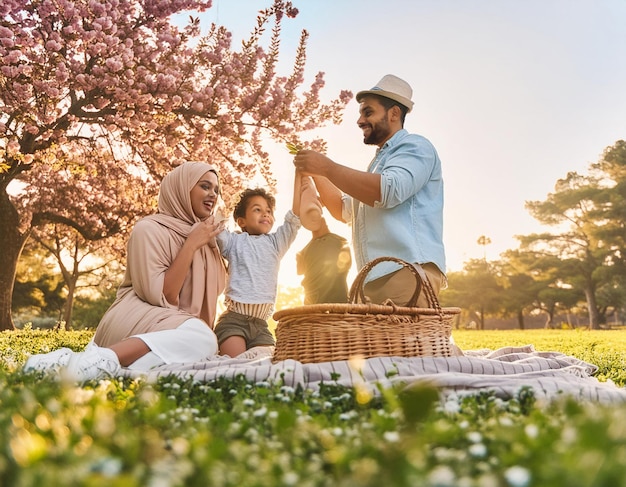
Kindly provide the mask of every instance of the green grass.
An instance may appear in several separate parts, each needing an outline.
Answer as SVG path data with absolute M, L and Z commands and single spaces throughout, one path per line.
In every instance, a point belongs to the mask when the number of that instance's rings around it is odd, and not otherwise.
M 621 386 L 626 385 L 626 330 L 594 331 L 575 329 L 577 330 L 527 330 L 483 331 L 455 330 L 453 334 L 454 340 L 461 349 L 467 349 L 471 350 L 484 348 L 495 349 L 506 346 L 514 346 L 533 345 L 537 351 L 555 351 L 570 355 L 598 366 L 597 379 L 604 381 L 609 379 Z
M 61 485 L 94 487 L 245 486 L 522 486 L 613 487 L 626 486 L 626 404 L 581 403 L 563 399 L 549 404 L 538 403 L 527 390 L 521 390 L 516 398 L 504 401 L 486 393 L 464 398 L 452 395 L 442 402 L 430 388 L 385 390 L 365 403 L 359 402 L 354 390 L 327 384 L 316 392 L 266 382 L 254 384 L 239 379 L 197 384 L 169 377 L 155 383 L 118 379 L 79 386 L 61 383 L 19 370 L 28 353 L 65 346 L 79 350 L 89 341 L 92 332 L 46 332 L 28 331 L 0 333 L 0 486 L 20 487 Z M 457 344 L 465 349 L 494 348 L 506 345 L 534 344 L 538 350 L 557 350 L 594 363 L 602 362 L 603 375 L 623 385 L 626 332 L 616 331 L 591 333 L 571 331 L 493 332 L 462 331 L 453 333 Z

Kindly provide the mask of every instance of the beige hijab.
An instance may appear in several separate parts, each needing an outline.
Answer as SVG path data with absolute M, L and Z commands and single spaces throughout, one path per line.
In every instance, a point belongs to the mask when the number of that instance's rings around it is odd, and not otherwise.
M 158 213 L 147 218 L 152 219 L 186 238 L 194 227 L 200 220 L 193 212 L 190 193 L 202 176 L 208 172 L 212 172 L 218 175 L 215 167 L 203 162 L 188 162 L 179 166 L 165 176 L 161 183 L 158 200 Z M 180 298 L 180 306 L 192 314 L 201 317 L 212 326 L 216 315 L 216 298 L 224 289 L 226 273 L 223 260 L 218 250 L 203 246 L 195 255 L 190 269 L 193 286 L 189 288 L 183 287 Z
M 218 175 L 216 169 L 211 165 L 201 162 L 188 162 L 179 166 L 165 176 L 161 183 L 158 201 L 158 214 L 151 217 L 186 237 L 195 223 L 200 221 L 194 213 L 192 208 L 190 192 L 203 175 L 208 172 L 212 172 Z

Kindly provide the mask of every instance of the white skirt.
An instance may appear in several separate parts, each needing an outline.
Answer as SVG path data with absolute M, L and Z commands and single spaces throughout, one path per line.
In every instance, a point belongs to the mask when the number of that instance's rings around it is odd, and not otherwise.
M 218 348 L 217 337 L 204 321 L 196 318 L 191 318 L 182 323 L 178 328 L 136 335 L 132 336 L 144 341 L 154 354 L 161 360 L 161 364 L 167 364 L 199 361 L 217 355 Z M 129 366 L 132 368 L 141 361 L 143 357 Z M 152 363 L 148 368 L 159 364 Z

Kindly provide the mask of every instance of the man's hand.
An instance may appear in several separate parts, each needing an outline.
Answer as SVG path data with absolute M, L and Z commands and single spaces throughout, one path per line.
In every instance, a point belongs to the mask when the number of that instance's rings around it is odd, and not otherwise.
M 294 165 L 303 175 L 327 177 L 329 169 L 334 163 L 333 161 L 323 154 L 312 150 L 300 150 L 294 158 Z

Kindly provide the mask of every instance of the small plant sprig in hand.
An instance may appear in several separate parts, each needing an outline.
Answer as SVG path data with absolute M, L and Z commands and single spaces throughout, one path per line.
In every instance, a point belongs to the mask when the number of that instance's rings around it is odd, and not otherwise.
M 289 142 L 286 145 L 287 148 L 290 154 L 295 155 L 297 155 L 300 150 L 302 150 L 302 147 L 296 144 Z

